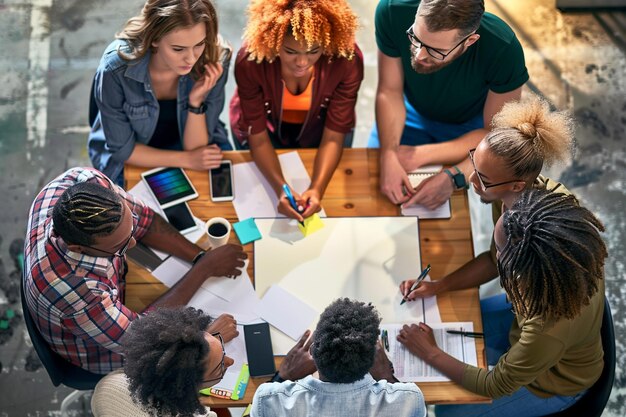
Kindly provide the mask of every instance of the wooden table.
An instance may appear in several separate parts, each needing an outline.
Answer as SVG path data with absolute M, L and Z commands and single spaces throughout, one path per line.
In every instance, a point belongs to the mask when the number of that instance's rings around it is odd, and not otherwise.
M 339 165 L 332 178 L 322 202 L 327 215 L 331 217 L 350 216 L 394 216 L 400 214 L 399 207 L 391 203 L 379 190 L 379 153 L 377 149 L 345 149 Z M 451 200 L 452 215 L 450 219 L 420 220 L 420 242 L 422 259 L 427 259 L 432 266 L 431 278 L 438 279 L 457 269 L 474 257 L 473 251 L 468 201 L 466 192 L 460 191 L 453 194 Z M 443 294 L 437 297 L 442 321 L 473 321 L 475 331 L 482 331 L 478 290 L 471 289 Z M 214 203 L 210 200 L 208 172 L 185 170 L 201 196 L 188 204 L 196 216 L 204 220 L 218 216 L 227 218 L 231 222 L 239 221 L 231 202 Z M 166 287 L 144 269 L 132 266 L 127 276 L 126 303 L 133 310 L 140 311 L 165 291 Z M 428 403 L 466 403 L 489 402 L 489 399 L 472 393 L 451 382 L 418 383 Z M 250 403 L 258 386 L 268 378 L 251 378 L 244 398 L 238 401 L 220 400 L 203 396 L 202 402 L 213 407 L 224 406 L 244 406 Z M 140 180 L 141 168 L 126 166 L 125 175 L 127 189 L 133 186 Z M 298 151 L 310 176 L 312 171 L 316 150 L 306 149 Z M 224 152 L 224 157 L 235 164 L 252 160 L 249 152 Z M 243 247 L 250 258 L 248 270 L 250 277 L 254 280 L 253 244 L 249 243 Z M 476 339 L 479 366 L 486 367 L 483 339 Z M 231 233 L 231 243 L 239 243 L 235 233 Z M 201 241 L 200 246 L 207 246 L 206 242 Z M 282 358 L 276 358 L 278 366 Z

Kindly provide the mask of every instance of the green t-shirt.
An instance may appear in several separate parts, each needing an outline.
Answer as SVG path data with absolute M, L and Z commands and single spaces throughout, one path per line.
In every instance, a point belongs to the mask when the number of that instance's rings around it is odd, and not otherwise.
M 482 113 L 488 91 L 504 93 L 514 90 L 523 85 L 529 78 L 525 64 L 523 50 L 512 29 L 503 21 L 493 14 L 485 13 L 477 32 L 481 38 L 449 65 L 432 74 L 418 74 L 411 67 L 410 43 L 405 31 L 414 23 L 419 0 L 381 0 L 377 7 L 375 17 L 376 39 L 379 50 L 387 56 L 401 58 L 404 72 L 404 93 L 411 104 L 422 116 L 435 121 L 458 124 L 466 121 Z

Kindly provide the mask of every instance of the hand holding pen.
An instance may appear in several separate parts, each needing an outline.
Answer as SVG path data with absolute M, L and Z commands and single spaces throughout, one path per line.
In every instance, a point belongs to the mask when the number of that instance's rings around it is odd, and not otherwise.
M 431 268 L 430 263 L 420 274 L 416 280 L 411 283 L 411 280 L 404 281 L 400 287 L 403 298 L 400 304 L 402 306 L 408 299 L 407 297 L 419 286 L 428 274 Z
M 305 209 L 302 204 L 298 202 L 300 200 L 300 196 L 293 192 L 287 184 L 282 184 L 282 190 L 284 195 L 288 203 L 288 207 L 284 207 L 282 195 L 279 201 L 278 211 L 283 214 L 289 217 L 294 218 L 300 222 L 303 226 L 304 219 L 301 214 L 303 213 Z

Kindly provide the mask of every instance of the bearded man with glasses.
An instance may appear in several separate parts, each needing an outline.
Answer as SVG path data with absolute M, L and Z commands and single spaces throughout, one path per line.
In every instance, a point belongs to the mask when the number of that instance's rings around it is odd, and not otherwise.
M 466 152 L 476 146 L 489 130 L 493 116 L 507 101 L 520 99 L 522 86 L 528 79 L 522 48 L 511 28 L 497 16 L 484 12 L 484 0 L 380 0 L 375 15 L 379 78 L 376 99 L 376 122 L 368 146 L 381 148 L 381 190 L 393 203 L 405 206 L 420 204 L 432 209 L 444 203 L 455 189 L 467 188 L 471 165 Z M 431 164 L 442 164 L 451 167 L 421 183 L 418 188 L 413 189 L 406 172 Z
M 172 287 L 153 303 L 146 311 L 156 307 L 185 305 L 208 277 L 239 276 L 246 256 L 239 245 L 227 245 L 207 251 L 190 242 L 173 227 L 143 203 L 126 192 L 97 170 L 88 168 L 72 168 L 46 185 L 36 197 L 30 210 L 25 247 L 24 289 L 26 303 L 42 336 L 55 352 L 71 363 L 93 373 L 105 374 L 121 367 L 123 363 L 120 340 L 130 325 L 141 314 L 130 309 L 124 304 L 126 264 L 126 252 L 138 241 L 193 264 L 192 268 Z M 216 320 L 215 332 L 220 331 L 225 338 L 225 328 L 237 330 L 232 315 Z

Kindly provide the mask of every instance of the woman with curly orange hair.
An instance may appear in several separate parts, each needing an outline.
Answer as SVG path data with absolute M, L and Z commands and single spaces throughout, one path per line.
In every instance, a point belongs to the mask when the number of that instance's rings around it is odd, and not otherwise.
M 237 89 L 230 103 L 230 120 L 235 142 L 240 149 L 250 149 L 255 162 L 279 197 L 278 212 L 301 221 L 321 209 L 320 202 L 330 179 L 341 157 L 343 145 L 350 141 L 355 123 L 355 108 L 357 95 L 363 76 L 362 54 L 355 42 L 357 17 L 345 0 L 252 0 L 248 8 L 249 20 L 243 36 L 244 43 L 237 56 L 235 66 Z M 291 208 L 282 186 L 286 183 L 274 148 L 312 148 L 319 147 L 315 162 L 312 181 L 308 189 L 301 195 L 292 191 L 300 210 Z

